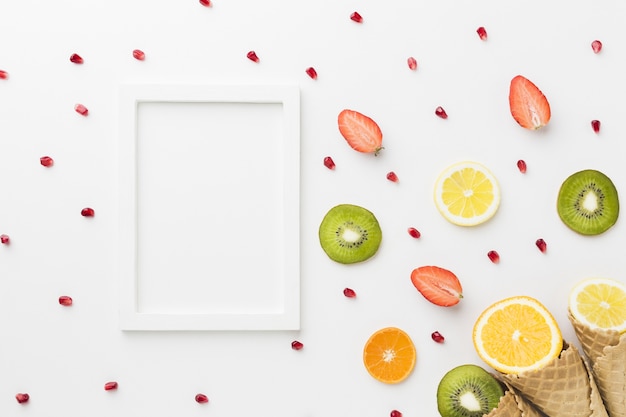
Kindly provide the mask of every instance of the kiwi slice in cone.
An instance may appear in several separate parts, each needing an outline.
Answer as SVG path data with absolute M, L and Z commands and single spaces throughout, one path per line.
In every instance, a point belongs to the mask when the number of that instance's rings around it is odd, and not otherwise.
M 583 235 L 597 235 L 606 231 L 616 223 L 619 213 L 619 203 L 617 190 L 609 177 L 597 170 L 587 169 L 572 174 L 562 184 L 559 191 L 557 203 L 557 211 L 562 221 L 571 229 Z
M 348 204 L 340 204 L 330 209 L 322 220 L 319 229 L 319 239 L 322 248 L 331 259 L 339 263 L 346 264 L 358 263 L 369 259 L 378 251 L 382 238 L 382 232 L 378 221 L 372 212 L 360 206 Z
M 441 379 L 437 389 L 437 404 L 439 413 L 443 417 L 482 417 L 498 406 L 500 399 L 504 394 L 503 386 L 496 378 L 480 366 L 469 364 L 464 364 L 456 367 L 447 372 Z

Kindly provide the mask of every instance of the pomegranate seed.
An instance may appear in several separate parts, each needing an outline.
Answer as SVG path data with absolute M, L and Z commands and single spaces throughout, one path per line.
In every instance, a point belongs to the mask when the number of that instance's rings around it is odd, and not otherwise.
M 259 59 L 255 51 L 249 51 L 247 54 L 247 58 L 254 62 L 258 63 L 259 61 Z
M 206 7 L 210 7 L 212 4 L 210 0 L 199 0 L 199 3 L 204 6 Z
M 83 64 L 84 61 L 83 58 L 79 55 L 75 53 L 70 56 L 70 61 L 76 64 Z
M 291 345 L 293 350 L 301 350 L 304 346 L 302 342 L 296 340 L 294 341 L 293 341 Z
M 596 52 L 596 54 L 600 52 L 602 48 L 602 42 L 598 40 L 594 40 L 591 44 L 592 49 L 595 54 Z
M 136 49 L 132 52 L 134 58 L 141 61 L 145 60 L 145 54 L 142 50 Z
M 53 159 L 51 157 L 47 156 L 44 156 L 40 158 L 40 162 L 42 166 L 47 167 L 51 167 L 54 163 Z
M 316 78 L 317 80 L 318 75 L 316 71 L 313 67 L 310 67 L 305 70 L 305 71 L 310 78 L 315 80 Z
M 17 393 L 15 397 L 18 403 L 20 403 L 20 404 L 28 402 L 30 397 L 29 398 L 29 394 L 25 393 Z
M 517 166 L 520 172 L 522 173 L 526 173 L 527 169 L 527 166 L 525 161 L 523 160 L 518 160 L 517 162 Z
M 480 39 L 484 41 L 487 40 L 487 32 L 485 28 L 481 26 L 476 31 Z
M 200 393 L 195 396 L 195 401 L 201 404 L 208 403 L 209 401 L 208 397 L 204 394 L 203 394 Z
M 601 122 L 598 120 L 592 120 L 591 123 L 592 128 L 595 133 L 599 133 L 600 132 Z
M 356 297 L 356 293 L 353 289 L 349 288 L 345 288 L 343 291 L 344 296 L 348 298 L 354 298 Z
M 363 22 L 363 18 L 362 17 L 359 13 L 355 11 L 350 15 L 350 19 L 354 21 L 354 22 L 361 23 Z
M 415 58 L 413 57 L 409 57 L 407 60 L 408 67 L 412 70 L 416 70 L 417 68 L 417 62 Z
M 95 211 L 91 208 L 83 208 L 81 211 L 81 215 L 85 217 L 92 217 L 95 215 Z
M 390 417 L 402 417 L 403 415 L 400 411 L 396 410 L 392 410 L 390 414 Z
M 421 233 L 415 228 L 413 227 L 409 227 L 408 230 L 409 235 L 414 238 L 417 239 L 421 237 Z
M 87 116 L 88 114 L 88 109 L 82 104 L 76 104 L 74 108 L 76 112 L 84 116 Z
M 10 243 L 10 239 L 8 235 L 4 234 L 3 234 L 1 235 L 0 236 L 0 243 L 3 244 L 8 244 Z
M 6 71 L 2 70 L 0 70 L 0 79 L 8 79 L 8 73 Z
M 539 250 L 543 253 L 545 253 L 547 249 L 547 245 L 544 239 L 540 238 L 541 239 L 537 239 L 535 243 Z
M 387 173 L 386 177 L 389 181 L 394 182 L 398 182 L 398 178 L 394 171 L 390 171 L 392 172 Z
M 446 340 L 445 339 L 443 335 L 437 331 L 436 331 L 431 334 L 431 338 L 436 342 L 438 343 L 442 343 Z
M 438 106 L 435 111 L 435 114 L 439 117 L 443 119 L 447 119 L 448 117 L 448 116 L 445 110 L 440 106 Z
M 67 296 L 60 296 L 59 299 L 59 304 L 63 306 L 71 306 L 73 303 L 73 301 L 71 297 Z
M 328 156 L 324 158 L 324 165 L 329 169 L 333 170 L 335 167 L 336 166 L 333 160 L 330 156 Z
M 106 391 L 115 390 L 118 388 L 118 383 L 114 381 L 109 382 L 105 383 L 104 388 Z
M 492 250 L 487 253 L 488 258 L 495 264 L 499 263 L 500 259 L 500 257 L 497 251 L 493 250 Z

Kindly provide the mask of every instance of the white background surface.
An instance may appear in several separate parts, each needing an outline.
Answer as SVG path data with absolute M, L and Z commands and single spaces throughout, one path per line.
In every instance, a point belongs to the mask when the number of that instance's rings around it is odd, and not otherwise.
M 612 178 L 620 193 L 625 191 L 624 148 L 625 5 L 619 1 L 565 3 L 476 1 L 472 2 L 215 0 L 213 8 L 204 8 L 195 1 L 4 1 L 0 18 L 0 66 L 11 78 L 0 81 L 0 231 L 11 236 L 11 245 L 0 247 L 2 338 L 0 345 L 0 413 L 4 415 L 297 416 L 386 416 L 394 408 L 409 416 L 437 416 L 435 393 L 441 375 L 461 363 L 481 363 L 471 344 L 471 328 L 476 317 L 487 305 L 508 295 L 525 294 L 537 297 L 550 308 L 570 342 L 574 334 L 566 319 L 567 292 L 574 282 L 593 275 L 624 279 L 624 221 L 599 237 L 579 237 L 559 221 L 554 204 L 559 185 L 570 173 L 587 167 L 601 170 Z M 290 83 L 300 85 L 302 96 L 302 331 L 296 332 L 121 333 L 117 327 L 116 227 L 117 85 L 131 81 L 217 83 Z M 466 229 L 449 224 L 436 212 L 430 192 L 439 170 L 463 158 L 483 162 L 496 174 L 502 186 L 502 204 L 495 218 L 481 227 Z M 317 243 L 317 228 L 326 210 L 339 203 L 361 204 L 377 214 L 385 237 L 377 257 L 361 265 L 341 266 L 329 261 Z M 361 362 L 362 346 L 373 331 L 391 325 L 406 329 L 416 344 L 419 359 L 413 374 L 401 385 L 386 386 L 368 376 Z M 520 73 L 542 88 L 552 106 L 553 118 L 546 129 L 535 133 L 520 128 L 510 116 L 507 102 L 509 80 Z M 447 309 L 428 304 L 410 284 L 411 269 L 432 263 L 454 271 L 463 282 L 465 297 L 457 307 Z M 383 129 L 385 150 L 378 158 L 350 150 L 337 131 L 336 115 L 346 107 L 371 115 Z M 16 392 L 29 392 L 32 401 L 23 407 L 14 400 Z M 503 259 L 495 266 L 485 257 L 488 250 L 497 249 Z M 65 294 L 75 298 L 72 308 L 59 307 L 57 298 Z M 43 154 L 55 158 L 55 166 L 47 170 L 38 163 Z M 542 255 L 533 244 L 538 237 L 546 239 L 549 251 Z M 433 343 L 429 335 L 436 329 L 447 338 L 443 345 Z M 423 238 L 414 241 L 405 231 L 410 225 L 419 228 Z M 589 44 L 596 38 L 604 43 L 603 52 L 594 55 Z M 72 110 L 79 101 L 90 109 L 85 119 Z M 198 391 L 209 395 L 210 404 L 200 405 L 193 400 Z M 449 114 L 447 121 L 435 117 L 434 108 L 441 104 Z M 338 166 L 330 172 L 321 163 L 330 154 Z M 418 71 L 410 71 L 405 62 L 410 55 L 419 61 Z M 135 47 L 146 51 L 144 63 L 131 58 Z M 529 172 L 520 175 L 514 163 L 525 158 Z M 119 381 L 117 392 L 104 392 L 105 381 Z M 95 219 L 80 217 L 81 208 L 94 207 Z M 294 338 L 304 342 L 304 350 L 294 352 L 289 345 Z M 346 286 L 356 290 L 357 299 L 347 299 L 341 293 Z M 591 119 L 603 121 L 599 136 L 590 129 Z M 312 81 L 303 70 L 315 66 L 320 78 Z M 83 66 L 68 62 L 73 52 L 85 58 Z M 397 185 L 384 179 L 391 169 L 401 178 Z M 475 31 L 485 26 L 490 39 L 481 42 Z M 361 25 L 348 17 L 355 9 L 365 18 Z M 261 57 L 258 65 L 245 58 L 252 49 Z M 222 157 L 218 147 L 206 159 Z

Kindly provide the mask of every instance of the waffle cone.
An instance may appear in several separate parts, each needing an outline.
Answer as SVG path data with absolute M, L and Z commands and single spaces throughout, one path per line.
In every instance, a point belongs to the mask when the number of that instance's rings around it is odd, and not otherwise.
M 505 393 L 501 398 L 497 408 L 493 410 L 484 417 L 545 417 L 540 412 L 525 399 L 516 393 L 513 388 L 508 385 Z
M 503 374 L 502 379 L 549 417 L 608 417 L 607 413 L 594 380 L 577 348 L 564 342 L 561 354 L 541 369 L 517 374 Z
M 600 329 L 593 329 L 576 320 L 570 313 L 569 317 L 584 352 L 589 360 L 591 369 L 607 411 L 611 417 L 626 417 L 626 334 L 621 335 L 615 331 Z

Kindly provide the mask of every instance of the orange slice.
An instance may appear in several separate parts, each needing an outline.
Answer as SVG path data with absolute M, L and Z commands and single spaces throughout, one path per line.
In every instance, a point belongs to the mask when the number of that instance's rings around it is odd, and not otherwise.
M 561 353 L 563 345 L 562 335 L 556 321 L 547 308 L 534 298 L 523 296 L 515 296 L 497 302 L 487 308 L 478 318 L 473 328 L 473 342 L 478 355 L 490 366 L 496 370 L 508 374 L 516 374 L 542 368 Z
M 615 330 L 621 333 L 626 332 L 626 284 L 615 280 L 604 278 L 590 278 L 581 281 L 574 286 L 570 292 L 569 305 L 569 309 L 574 318 L 592 328 L 598 328 Z
M 414 368 L 416 361 L 416 350 L 413 342 L 407 333 L 400 329 L 395 327 L 387 327 L 374 332 L 367 341 L 364 347 L 363 354 L 363 361 L 366 368 L 370 375 L 379 381 L 389 384 L 399 383 L 408 377 Z

